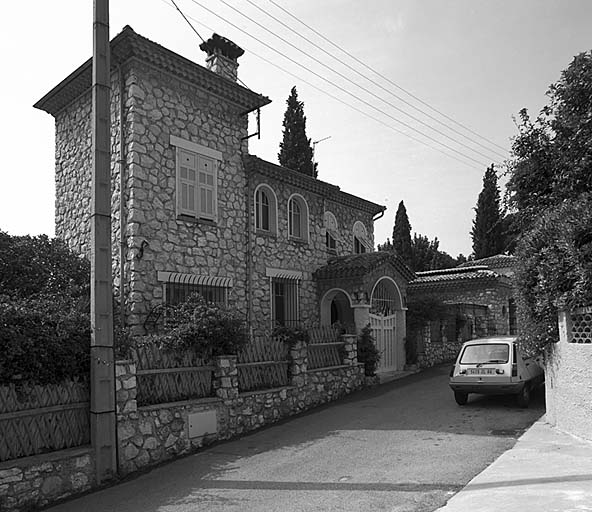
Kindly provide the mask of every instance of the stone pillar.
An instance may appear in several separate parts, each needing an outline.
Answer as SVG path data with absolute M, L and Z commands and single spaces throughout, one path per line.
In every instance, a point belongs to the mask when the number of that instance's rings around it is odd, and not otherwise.
M 358 305 L 353 305 L 355 328 L 356 326 L 356 332 L 360 333 L 364 327 L 370 323 L 370 319 L 369 315 L 370 309 L 370 304 L 360 304 Z
M 238 397 L 239 393 L 237 360 L 237 356 L 219 356 L 214 358 L 214 367 L 215 365 L 213 386 L 217 397 L 223 400 L 225 405 L 231 405 Z
M 572 320 L 570 312 L 565 310 L 560 310 L 558 313 L 559 340 L 562 343 L 570 343 L 572 340 Z
M 115 363 L 116 412 L 118 453 L 118 473 L 127 474 L 138 468 L 134 460 L 138 455 L 141 445 L 141 436 L 138 436 L 138 429 L 139 417 L 137 403 L 137 391 L 136 364 L 131 360 L 120 360 Z
M 344 334 L 341 337 L 344 343 L 344 351 L 345 353 L 343 363 L 345 365 L 355 366 L 358 364 L 357 353 L 357 335 Z
M 291 385 L 300 388 L 304 387 L 306 384 L 306 380 L 308 364 L 308 355 L 307 344 L 302 341 L 297 341 L 290 349 L 290 356 L 291 362 L 289 372 L 291 376 Z

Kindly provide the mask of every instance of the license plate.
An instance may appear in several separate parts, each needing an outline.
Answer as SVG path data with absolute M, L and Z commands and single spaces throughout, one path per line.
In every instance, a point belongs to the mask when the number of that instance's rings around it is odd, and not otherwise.
M 491 368 L 471 368 L 467 369 L 467 374 L 472 375 L 495 375 L 496 373 L 495 369 Z

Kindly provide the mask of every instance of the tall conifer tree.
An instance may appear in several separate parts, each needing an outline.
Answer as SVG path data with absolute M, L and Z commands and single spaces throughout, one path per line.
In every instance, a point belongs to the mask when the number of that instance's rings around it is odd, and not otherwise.
M 392 239 L 392 244 L 393 248 L 401 259 L 408 265 L 411 265 L 412 255 L 411 227 L 403 200 L 401 201 L 398 206 L 395 218 Z
M 283 139 L 280 145 L 280 150 L 278 157 L 280 165 L 299 172 L 317 178 L 316 162 L 313 165 L 313 151 L 311 145 L 311 141 L 306 135 L 306 116 L 304 115 L 303 104 L 298 98 L 296 87 L 294 85 L 287 100 L 287 108 L 284 116 L 283 127 Z
M 479 195 L 475 211 L 476 212 L 471 233 L 473 244 L 473 252 L 475 259 L 479 259 L 499 254 L 504 250 L 504 240 L 502 228 L 502 215 L 500 209 L 500 192 L 497 183 L 497 176 L 493 164 L 486 171 L 483 180 L 483 188 Z

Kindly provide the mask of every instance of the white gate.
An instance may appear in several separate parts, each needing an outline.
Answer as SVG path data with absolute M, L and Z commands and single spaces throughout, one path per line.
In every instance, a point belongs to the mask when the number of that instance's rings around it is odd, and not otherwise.
M 397 370 L 397 352 L 395 332 L 396 315 L 383 316 L 370 314 L 370 322 L 377 348 L 381 354 L 381 358 L 377 370 L 379 372 L 392 371 Z
M 377 370 L 379 372 L 394 371 L 398 369 L 396 334 L 396 313 L 401 307 L 399 292 L 395 283 L 390 278 L 382 278 L 376 284 L 372 292 L 370 314 L 370 322 L 377 348 L 381 354 L 381 358 Z

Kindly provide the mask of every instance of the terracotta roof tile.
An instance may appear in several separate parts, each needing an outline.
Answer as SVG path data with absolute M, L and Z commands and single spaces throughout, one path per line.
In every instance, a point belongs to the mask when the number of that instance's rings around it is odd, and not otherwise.
M 502 254 L 471 261 L 468 261 L 458 266 L 458 268 L 462 268 L 476 266 L 484 266 L 492 268 L 501 268 L 514 267 L 516 264 L 516 257 L 511 255 L 505 255 Z
M 243 87 L 231 80 L 217 74 L 138 34 L 131 27 L 127 26 L 120 33 L 111 40 L 111 70 L 131 58 L 135 58 L 164 70 L 180 78 L 190 82 L 237 105 L 245 114 L 271 102 L 268 98 Z M 91 88 L 92 84 L 92 58 L 89 59 L 43 97 L 34 106 L 55 116 L 59 111 L 76 98 Z
M 402 276 L 408 280 L 414 279 L 415 275 L 398 257 L 393 251 L 378 251 L 369 253 L 348 255 L 331 258 L 326 265 L 314 272 L 315 279 L 326 279 L 338 277 L 355 277 L 364 275 L 383 264 L 388 263 L 392 265 Z

